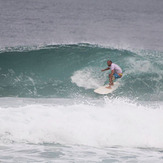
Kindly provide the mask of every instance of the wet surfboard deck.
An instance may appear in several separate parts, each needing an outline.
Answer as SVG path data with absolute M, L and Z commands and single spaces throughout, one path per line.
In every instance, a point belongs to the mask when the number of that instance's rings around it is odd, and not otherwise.
M 94 90 L 95 93 L 102 94 L 107 94 L 111 93 L 117 89 L 119 87 L 120 83 L 118 82 L 114 82 L 114 85 L 110 88 L 112 89 L 106 88 L 110 86 L 108 85 L 110 84 L 102 86 Z

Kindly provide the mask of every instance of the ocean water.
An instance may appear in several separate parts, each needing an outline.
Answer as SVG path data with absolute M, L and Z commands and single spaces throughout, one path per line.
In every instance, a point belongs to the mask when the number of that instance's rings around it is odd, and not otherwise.
M 163 0 L 158 0 L 154 1 L 150 0 L 144 0 L 140 1 L 136 0 L 103 0 L 99 1 L 91 0 L 88 1 L 84 0 L 51 0 L 43 1 L 23 0 L 7 1 L 0 0 L 0 97 L 0 162 L 4 163 L 19 162 L 76 163 L 91 163 L 136 162 L 151 163 L 155 162 L 159 163 L 163 162 L 163 53 Z M 107 63 L 108 58 L 119 65 L 123 71 L 123 77 L 119 80 L 120 86 L 112 94 L 106 95 L 99 95 L 94 93 L 93 90 L 104 84 L 108 83 L 108 77 L 109 71 L 101 72 L 101 70 L 107 67 Z

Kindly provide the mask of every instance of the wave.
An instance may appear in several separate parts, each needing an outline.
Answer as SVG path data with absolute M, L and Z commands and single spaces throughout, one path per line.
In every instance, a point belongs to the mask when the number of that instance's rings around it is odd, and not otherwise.
M 114 97 L 126 97 L 134 99 L 147 100 L 163 100 L 163 68 L 163 62 L 161 58 L 163 53 L 158 51 L 132 50 L 117 49 L 95 45 L 85 44 L 77 44 L 75 45 L 51 45 L 43 47 L 28 47 L 6 48 L 0 51 L 0 97 L 42 97 L 71 98 L 84 96 L 96 98 L 100 96 L 93 93 L 93 89 L 108 82 L 108 72 L 101 72 L 101 70 L 107 66 L 105 62 L 109 59 L 121 66 L 124 72 L 123 77 L 120 81 L 120 87 L 111 95 Z

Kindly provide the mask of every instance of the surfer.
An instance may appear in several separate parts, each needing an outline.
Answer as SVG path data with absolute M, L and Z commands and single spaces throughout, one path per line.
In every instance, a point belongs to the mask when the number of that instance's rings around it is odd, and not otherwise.
M 109 60 L 107 62 L 108 67 L 105 69 L 104 69 L 100 71 L 105 71 L 111 69 L 111 73 L 109 75 L 109 87 L 106 87 L 110 89 L 112 88 L 110 87 L 114 85 L 113 80 L 118 79 L 116 78 L 121 78 L 122 76 L 122 69 L 116 64 L 111 62 L 113 61 Z

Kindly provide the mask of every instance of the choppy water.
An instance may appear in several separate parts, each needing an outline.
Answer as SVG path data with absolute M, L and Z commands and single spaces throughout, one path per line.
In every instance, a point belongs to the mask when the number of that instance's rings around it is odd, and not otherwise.
M 135 1 L 123 0 L 82 1 L 76 0 L 61 1 L 55 0 L 41 1 L 12 1 L 8 0 L 4 1 L 0 0 L 0 91 L 0 162 L 97 162 L 105 163 L 116 162 L 162 162 L 163 144 L 163 59 L 162 61 L 163 51 L 162 45 L 163 39 L 163 9 L 162 11 L 163 3 L 161 0 L 154 2 L 151 0 Z M 110 95 L 105 96 L 96 94 L 92 91 L 96 88 L 108 82 L 108 75 L 109 71 L 101 72 L 102 69 L 107 67 L 106 61 L 110 59 L 121 67 L 123 71 L 123 77 L 119 80 L 120 84 L 119 88 Z

